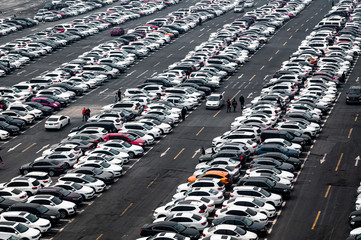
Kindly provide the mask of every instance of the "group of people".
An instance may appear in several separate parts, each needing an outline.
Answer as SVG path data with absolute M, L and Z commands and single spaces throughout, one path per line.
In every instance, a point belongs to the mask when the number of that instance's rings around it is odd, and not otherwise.
M 85 108 L 85 106 L 82 111 L 82 121 L 85 122 L 90 118 L 90 114 L 91 112 L 89 108 Z
M 233 112 L 235 112 L 238 105 L 238 104 L 234 97 L 231 103 L 230 99 L 228 99 L 226 103 L 227 107 L 227 112 L 231 112 L 233 106 Z M 242 94 L 239 98 L 239 100 L 241 108 L 242 110 L 244 107 L 245 100 Z

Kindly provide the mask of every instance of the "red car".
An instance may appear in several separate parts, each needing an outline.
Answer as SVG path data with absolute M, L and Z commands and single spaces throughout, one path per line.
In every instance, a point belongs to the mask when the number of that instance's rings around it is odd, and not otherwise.
M 117 27 L 115 27 L 111 29 L 110 34 L 112 36 L 119 36 L 124 35 L 125 32 L 123 28 Z
M 136 145 L 143 147 L 145 146 L 145 141 L 141 139 L 134 137 L 134 136 L 127 133 L 108 133 L 103 139 L 103 141 L 116 140 L 122 140 L 131 144 Z

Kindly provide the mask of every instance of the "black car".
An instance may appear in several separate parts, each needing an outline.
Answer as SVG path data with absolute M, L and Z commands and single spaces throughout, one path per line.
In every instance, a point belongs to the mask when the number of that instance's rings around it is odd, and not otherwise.
M 253 221 L 250 219 L 246 217 L 240 216 L 234 216 L 231 215 L 216 219 L 215 218 L 212 222 L 212 226 L 216 226 L 222 224 L 230 224 L 244 229 L 248 231 L 251 231 L 255 233 L 259 236 L 265 236 L 267 233 L 267 228 L 264 224 L 257 222 Z
M 60 215 L 59 211 L 50 209 L 40 204 L 32 203 L 15 203 L 8 208 L 7 211 L 23 211 L 31 213 L 39 217 L 47 219 L 53 224 L 58 222 L 60 219 Z
M 8 199 L 6 199 L 0 196 L 0 209 L 4 209 L 5 210 L 11 206 L 12 205 L 18 202 L 16 202 L 16 201 Z
M 219 89 L 219 85 L 216 84 L 212 82 L 209 82 L 201 78 L 191 78 L 184 81 L 187 83 L 193 83 L 199 85 L 201 87 L 208 87 L 213 91 L 215 91 L 218 87 Z
M 157 223 L 147 224 L 145 225 L 141 228 L 140 233 L 141 236 L 151 236 L 161 232 L 171 232 L 178 233 L 182 235 L 190 238 L 193 240 L 200 239 L 201 235 L 197 229 L 186 227 L 183 225 L 176 222 L 166 221 L 162 221 Z
M 361 216 L 356 216 L 358 217 L 355 217 L 350 220 L 350 227 L 352 228 L 356 228 L 361 227 Z
M 351 220 L 353 218 L 357 217 L 361 217 L 361 210 L 357 210 L 352 212 L 351 212 L 349 216 L 349 220 Z
M 284 197 L 288 197 L 290 193 L 291 190 L 290 187 L 280 183 L 276 183 L 266 178 L 242 178 L 238 181 L 237 186 L 251 186 L 260 187 L 270 192 L 279 194 L 283 196 Z
M 48 116 L 52 115 L 54 113 L 54 109 L 53 108 L 48 106 L 44 106 L 41 104 L 37 102 L 25 102 L 24 104 L 31 106 L 31 107 L 42 111 L 43 115 Z
M 264 166 L 262 165 L 272 166 L 280 170 L 291 172 L 293 173 L 294 171 L 295 170 L 293 165 L 288 163 L 286 163 L 270 158 L 254 158 L 250 163 L 250 167 L 253 168 L 251 167 Z
M 14 126 L 2 121 L 0 121 L 0 129 L 9 132 L 10 135 L 16 135 L 20 134 L 20 128 L 16 126 Z
M 146 80 L 145 83 L 149 83 L 161 85 L 165 87 L 174 87 L 176 84 L 164 78 L 150 78 Z
M 88 167 L 82 166 L 71 171 L 71 172 L 76 173 L 80 173 L 89 175 L 97 179 L 101 180 L 106 184 L 108 185 L 114 183 L 114 174 L 110 172 L 101 170 L 101 169 L 93 167 Z
M 72 86 L 66 83 L 56 83 L 50 86 L 55 87 L 61 87 L 67 90 L 68 91 L 72 91 L 78 96 L 80 96 L 84 94 L 84 90 L 82 88 L 74 86 Z
M 52 186 L 54 187 L 44 187 L 39 189 L 36 193 L 36 195 L 40 195 L 42 194 L 55 196 L 63 200 L 69 201 L 74 203 L 78 205 L 83 201 L 83 199 L 82 195 L 77 193 L 66 190 L 60 187 Z
M 63 161 L 51 160 L 38 160 L 40 161 L 32 162 L 28 163 L 21 166 L 19 170 L 21 174 L 25 175 L 30 172 L 35 171 L 39 171 L 46 172 L 51 176 L 63 174 L 67 168 L 67 164 Z
M 201 91 L 205 93 L 206 95 L 210 95 L 212 92 L 211 88 L 204 86 L 200 86 L 194 83 L 186 82 L 184 82 L 177 86 L 182 87 L 192 87 L 199 91 Z
M 4 115 L 0 115 L 0 121 L 5 122 L 9 124 L 17 127 L 21 130 L 24 130 L 26 128 L 26 124 L 24 120 L 19 119 L 15 119 L 10 116 Z
M 296 171 L 300 169 L 303 162 L 299 159 L 298 158 L 290 157 L 282 153 L 278 152 L 267 152 L 269 153 L 265 153 L 258 155 L 253 156 L 253 159 L 260 158 L 270 158 L 275 159 L 279 161 L 291 164 L 295 167 Z
M 295 138 L 293 139 L 297 139 L 301 138 L 306 145 L 311 145 L 312 141 L 312 138 L 308 135 L 301 133 L 298 131 L 287 130 L 288 133 L 290 134 Z

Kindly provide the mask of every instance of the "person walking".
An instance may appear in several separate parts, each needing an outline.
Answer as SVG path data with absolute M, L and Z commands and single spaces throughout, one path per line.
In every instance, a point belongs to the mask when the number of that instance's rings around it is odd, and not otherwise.
M 114 100 L 116 104 L 117 103 L 119 99 L 117 92 L 114 96 Z
M 118 100 L 119 101 L 121 101 L 122 97 L 122 94 L 120 89 L 119 88 L 117 92 Z
M 181 113 L 182 121 L 185 121 L 186 114 L 187 110 L 184 108 L 182 108 Z
M 204 155 L 205 155 L 205 150 L 203 146 L 201 149 L 201 154 Z
M 82 111 L 82 122 L 86 122 L 87 121 L 86 114 L 86 108 L 84 107 Z
M 86 111 L 86 121 L 90 118 L 90 114 L 91 112 L 89 108 L 87 108 Z
M 241 95 L 239 98 L 240 106 L 242 110 L 244 107 L 245 100 L 242 94 Z
M 234 112 L 236 111 L 237 103 L 238 102 L 234 99 L 233 98 L 232 105 Z
M 334 1 L 333 0 L 331 4 L 333 8 L 334 5 Z
M 228 99 L 226 103 L 227 107 L 227 113 L 231 111 L 231 103 L 229 99 Z

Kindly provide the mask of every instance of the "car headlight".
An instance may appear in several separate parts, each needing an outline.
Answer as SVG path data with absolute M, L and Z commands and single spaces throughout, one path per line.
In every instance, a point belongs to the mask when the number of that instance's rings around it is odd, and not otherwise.
M 50 216 L 51 219 L 56 219 L 56 216 Z

